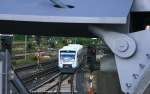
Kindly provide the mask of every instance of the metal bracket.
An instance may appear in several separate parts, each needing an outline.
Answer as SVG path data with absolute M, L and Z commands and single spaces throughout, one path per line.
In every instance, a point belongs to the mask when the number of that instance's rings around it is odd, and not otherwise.
M 137 46 L 136 53 L 131 57 L 127 59 L 124 59 L 119 57 L 115 55 L 115 58 L 118 72 L 121 86 L 123 92 L 124 91 L 125 93 L 134 94 L 143 94 L 144 92 L 144 88 L 145 90 L 148 85 L 150 80 L 150 76 L 146 76 L 149 75 L 150 75 L 147 71 L 150 71 L 150 60 L 149 56 L 150 52 L 150 46 L 147 42 L 149 39 L 150 41 L 150 30 L 143 30 L 145 31 L 141 31 L 129 34 L 129 36 L 133 38 L 136 42 Z
M 117 67 L 118 75 L 119 73 L 119 78 L 121 86 L 122 91 L 127 94 L 143 94 L 143 93 L 146 88 L 150 83 L 150 76 L 146 76 L 149 75 L 150 75 L 150 72 L 146 72 L 149 71 L 150 71 L 150 46 L 147 41 L 150 40 L 150 30 L 146 30 L 128 34 L 123 34 L 115 32 L 110 31 L 108 32 L 105 31 L 105 32 L 101 29 L 93 27 L 92 29 L 96 35 L 104 37 L 103 38 L 106 43 L 110 48 L 115 55 L 115 59 Z
M 135 53 L 136 49 L 136 44 L 134 40 L 134 39 L 131 38 L 127 35 L 121 33 L 109 31 L 106 31 L 102 29 L 96 27 L 92 27 L 90 28 L 93 32 L 94 33 L 98 36 L 102 37 L 108 46 L 109 46 L 113 53 L 121 58 L 128 58 L 130 57 Z

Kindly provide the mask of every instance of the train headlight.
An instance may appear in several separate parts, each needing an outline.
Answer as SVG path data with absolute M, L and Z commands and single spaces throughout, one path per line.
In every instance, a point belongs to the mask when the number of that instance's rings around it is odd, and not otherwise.
M 59 67 L 62 68 L 63 66 L 63 64 L 59 64 Z
M 76 64 L 73 63 L 72 66 L 72 68 L 76 68 Z

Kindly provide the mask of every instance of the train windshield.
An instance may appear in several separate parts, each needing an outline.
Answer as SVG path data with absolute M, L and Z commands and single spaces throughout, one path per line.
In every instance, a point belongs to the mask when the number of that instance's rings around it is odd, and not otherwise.
M 61 52 L 60 53 L 60 59 L 65 62 L 71 62 L 75 61 L 75 51 L 67 52 L 63 52 L 65 51 Z

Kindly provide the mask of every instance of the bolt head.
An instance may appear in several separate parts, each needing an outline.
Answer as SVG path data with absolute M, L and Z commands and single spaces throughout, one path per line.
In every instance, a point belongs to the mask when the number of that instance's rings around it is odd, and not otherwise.
M 148 54 L 150 53 L 146 54 L 147 58 L 150 59 L 150 54 Z
M 126 87 L 129 88 L 133 87 L 132 86 L 132 84 L 130 83 L 126 83 Z
M 137 74 L 135 74 L 131 75 L 135 78 L 133 79 L 138 79 L 139 75 Z
M 127 41 L 125 40 L 119 40 L 117 41 L 116 42 L 116 47 L 119 52 L 124 52 L 128 50 L 129 45 Z
M 145 65 L 143 64 L 139 64 L 139 67 L 142 69 L 146 68 L 145 67 Z

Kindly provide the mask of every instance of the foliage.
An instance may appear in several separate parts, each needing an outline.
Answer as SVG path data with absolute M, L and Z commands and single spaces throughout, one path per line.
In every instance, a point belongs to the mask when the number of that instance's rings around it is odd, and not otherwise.
M 41 36 L 40 41 L 40 46 L 37 45 L 35 38 L 35 36 L 30 36 L 32 35 L 28 36 L 27 37 L 27 45 L 26 43 L 27 47 L 26 45 L 27 49 L 26 47 L 27 52 L 26 50 L 27 53 L 32 52 L 36 52 L 38 48 L 41 48 L 39 49 L 43 51 L 54 49 L 58 49 L 68 44 L 74 44 L 89 45 L 101 45 L 102 41 L 101 39 L 97 38 L 91 38 L 75 37 L 53 37 L 45 36 Z M 12 52 L 14 53 L 12 54 L 19 54 L 19 53 L 21 54 L 25 53 L 25 36 L 23 35 L 15 35 L 14 37 L 14 41 L 17 43 L 15 44 Z M 32 63 L 36 61 L 35 58 L 36 57 L 31 56 L 27 56 L 27 60 L 26 61 L 23 57 L 23 59 L 16 60 L 15 62 L 17 65 L 24 64 Z

